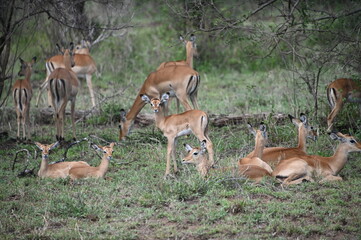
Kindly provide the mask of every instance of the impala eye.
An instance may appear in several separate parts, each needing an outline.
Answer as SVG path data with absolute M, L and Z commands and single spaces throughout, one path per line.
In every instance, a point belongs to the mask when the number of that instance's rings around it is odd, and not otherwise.
M 356 143 L 356 141 L 352 139 L 351 138 L 350 143 L 354 143 L 352 144 Z
M 198 155 L 198 152 L 195 152 L 192 154 L 197 155 Z

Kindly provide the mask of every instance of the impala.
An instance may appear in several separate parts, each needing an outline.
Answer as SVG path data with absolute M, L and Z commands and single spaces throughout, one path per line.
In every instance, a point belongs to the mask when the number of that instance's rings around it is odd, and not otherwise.
M 159 98 L 164 92 L 169 92 L 178 98 L 186 110 L 190 110 L 192 109 L 188 102 L 187 98 L 189 97 L 193 104 L 194 108 L 198 109 L 197 97 L 197 93 L 200 81 L 199 74 L 191 68 L 187 66 L 170 66 L 150 74 L 143 84 L 129 112 L 126 114 L 124 110 L 121 110 L 120 114 L 121 118 L 119 127 L 120 129 L 119 140 L 123 140 L 129 132 L 129 130 L 135 118 L 141 110 L 146 104 L 141 98 L 141 94 L 147 95 L 150 98 Z
M 30 79 L 32 72 L 32 67 L 36 61 L 36 57 L 33 57 L 31 62 L 26 62 L 20 58 L 21 68 L 18 74 L 20 76 L 24 76 L 24 79 L 19 79 L 14 83 L 12 91 L 13 94 L 14 104 L 17 116 L 17 139 L 20 139 L 20 123 L 22 126 L 23 137 L 25 140 L 27 135 L 30 140 L 30 129 L 26 132 L 26 128 L 29 128 L 29 116 L 31 97 L 32 99 L 32 88 L 31 84 Z
M 100 164 L 98 167 L 86 166 L 75 167 L 70 169 L 69 173 L 70 177 L 73 181 L 75 179 L 86 178 L 104 178 L 105 175 L 108 170 L 109 162 L 112 158 L 114 144 L 116 143 L 112 143 L 108 146 L 98 146 L 94 144 L 93 143 L 93 148 L 103 153 L 103 156 Z
M 86 41 L 82 41 L 80 45 L 77 45 L 74 51 L 75 55 L 74 56 L 74 61 L 75 65 L 72 66 L 72 70 L 78 77 L 83 78 L 85 77 L 90 94 L 91 100 L 93 107 L 95 106 L 95 98 L 92 85 L 92 77 L 93 73 L 97 70 L 95 61 L 93 59 L 89 54 L 89 49 L 90 43 Z M 57 55 L 52 57 L 46 61 L 47 76 L 41 87 L 36 103 L 37 106 L 42 92 L 48 84 L 50 74 L 57 68 L 65 68 L 64 62 L 63 55 Z M 48 102 L 50 99 L 50 94 L 48 91 Z M 58 45 L 57 46 L 60 52 L 63 52 Z M 50 101 L 49 104 L 50 106 Z
M 235 168 L 212 168 L 209 163 L 208 159 L 206 155 L 206 140 L 203 140 L 200 147 L 192 147 L 188 144 L 184 144 L 185 148 L 188 152 L 187 156 L 183 158 L 182 163 L 185 164 L 195 164 L 198 171 L 202 177 L 206 177 L 210 174 L 221 171 L 231 171 L 235 172 Z M 256 181 L 257 182 L 261 181 L 264 176 L 270 176 L 270 173 L 265 169 L 256 165 L 241 165 L 238 169 L 238 173 L 243 176 Z
M 71 68 L 71 64 L 73 56 L 73 43 L 70 44 L 70 49 L 66 49 L 63 54 L 63 63 L 66 68 L 58 68 L 53 71 L 49 76 L 49 82 L 48 86 L 53 108 L 54 106 L 54 116 L 56 128 L 57 129 L 56 138 L 59 142 L 60 141 L 64 140 L 64 129 L 65 111 L 68 101 L 72 102 L 71 103 L 71 118 L 72 122 L 73 138 L 76 139 L 75 130 L 75 103 L 79 85 L 80 85 L 79 81 L 76 75 Z
M 320 182 L 342 180 L 342 177 L 338 176 L 337 175 L 343 168 L 347 161 L 348 152 L 361 152 L 361 143 L 358 142 L 351 136 L 340 133 L 331 133 L 330 136 L 333 140 L 338 140 L 341 142 L 338 146 L 333 156 L 329 157 L 325 157 L 316 155 L 307 155 L 295 157 L 288 159 L 282 160 L 274 170 L 272 175 L 278 179 L 282 180 L 283 184 L 289 185 L 290 184 L 297 184 L 302 182 L 305 180 L 314 182 L 313 175 L 316 175 L 322 178 Z
M 249 130 L 255 137 L 255 148 L 251 155 L 241 159 L 238 161 L 238 165 L 240 168 L 244 168 L 245 166 L 254 165 L 255 165 L 264 169 L 270 174 L 271 174 L 273 170 L 272 169 L 266 162 L 262 160 L 263 156 L 263 150 L 265 146 L 267 138 L 266 126 L 262 123 L 261 122 L 259 129 L 255 129 L 249 124 L 247 124 Z
M 195 42 L 195 37 L 192 33 L 189 40 L 190 41 L 188 41 L 181 36 L 180 37 L 181 42 L 183 42 L 186 48 L 186 60 L 182 60 L 165 62 L 161 63 L 159 67 L 158 66 L 157 71 L 165 67 L 173 66 L 178 65 L 185 65 L 191 67 L 193 70 L 193 56 L 196 55 L 197 55 L 197 50 Z M 170 103 L 171 98 L 169 101 L 167 105 L 164 107 L 166 107 L 165 111 L 167 114 L 168 110 L 168 106 Z M 179 101 L 177 98 L 177 112 L 179 112 Z
M 150 99 L 150 97 L 146 95 L 142 95 L 141 97 L 144 102 L 150 104 L 152 109 L 155 114 L 155 122 L 157 127 L 161 130 L 168 141 L 167 150 L 167 163 L 165 175 L 166 176 L 170 174 L 170 158 L 173 157 L 174 168 L 174 172 L 177 172 L 177 165 L 175 157 L 176 149 L 176 139 L 181 136 L 187 135 L 193 133 L 197 137 L 199 141 L 206 140 L 206 148 L 208 152 L 210 161 L 208 162 L 211 167 L 214 163 L 213 157 L 214 155 L 213 150 L 213 146 L 208 136 L 208 128 L 209 120 L 208 115 L 204 112 L 200 110 L 190 110 L 180 114 L 175 114 L 167 116 L 164 115 L 163 106 L 169 99 L 169 92 L 162 95 L 161 99 L 155 98 Z
M 288 115 L 291 121 L 298 129 L 298 146 L 290 148 L 286 147 L 271 147 L 263 149 L 262 160 L 275 166 L 283 159 L 285 159 L 302 155 L 306 155 L 306 138 L 310 138 L 314 141 L 316 140 L 318 135 L 318 131 L 312 126 L 308 125 L 307 118 L 305 114 L 301 113 L 299 119 L 292 116 L 293 115 Z M 253 150 L 252 152 L 246 156 L 249 157 L 255 152 Z
M 161 63 L 158 67 L 157 70 L 159 70 L 162 68 L 170 66 L 179 65 L 186 65 L 191 67 L 192 69 L 193 67 L 193 56 L 196 55 L 197 55 L 197 50 L 195 41 L 196 37 L 192 34 L 191 35 L 189 41 L 188 41 L 181 36 L 180 35 L 180 39 L 184 44 L 186 48 L 186 60 L 182 60 L 165 62 Z
M 342 108 L 343 104 L 346 102 L 356 102 L 360 104 L 360 114 L 361 112 L 361 80 L 355 80 L 342 78 L 334 81 L 329 84 L 327 88 L 327 97 L 331 110 L 327 118 L 327 124 L 328 128 L 327 131 L 331 130 L 333 124 L 333 120 Z
M 36 146 L 42 151 L 42 159 L 40 168 L 38 172 L 38 176 L 42 178 L 48 177 L 49 178 L 65 178 L 69 176 L 69 170 L 74 167 L 87 166 L 89 166 L 89 164 L 83 161 L 67 162 L 67 161 L 50 164 L 48 162 L 49 157 L 49 153 L 52 149 L 56 148 L 59 144 L 59 142 L 54 143 L 49 145 L 42 144 L 38 142 L 35 142 Z

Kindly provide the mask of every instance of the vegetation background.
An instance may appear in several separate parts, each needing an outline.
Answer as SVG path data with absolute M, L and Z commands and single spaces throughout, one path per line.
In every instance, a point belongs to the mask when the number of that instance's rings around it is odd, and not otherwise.
M 55 130 L 53 122 L 41 115 L 40 110 L 46 107 L 45 93 L 38 108 L 34 102 L 40 85 L 45 78 L 45 60 L 56 53 L 55 45 L 58 41 L 62 46 L 85 39 L 92 42 L 91 54 L 97 63 L 98 73 L 93 78 L 98 103 L 96 111 L 77 123 L 77 135 L 79 139 L 87 137 L 100 144 L 117 140 L 120 108 L 129 109 L 144 79 L 164 61 L 185 59 L 185 50 L 178 38 L 181 33 L 186 38 L 195 33 L 199 56 L 195 59 L 194 66 L 201 75 L 199 105 L 212 116 L 252 114 L 249 120 L 256 126 L 261 119 L 252 118 L 253 114 L 264 113 L 269 135 L 269 146 L 296 146 L 296 130 L 290 122 L 273 118 L 277 113 L 298 115 L 302 112 L 306 113 L 312 125 L 320 127 L 320 139 L 308 147 L 308 153 L 330 156 L 337 145 L 325 133 L 325 119 L 329 111 L 325 90 L 328 83 L 340 77 L 360 78 L 361 57 L 360 53 L 361 5 L 358 1 L 308 1 L 304 0 L 234 1 L 167 1 L 113 1 L 109 0 L 89 1 L 26 1 L 6 0 L 1 6 L 0 69 L 0 133 L 0 153 L 3 157 L 0 166 L 0 235 L 2 239 L 233 239 L 356 239 L 360 237 L 361 216 L 360 157 L 358 153 L 350 154 L 349 161 L 340 174 L 346 181 L 324 184 L 310 183 L 284 188 L 272 179 L 266 179 L 258 185 L 228 173 L 205 180 L 200 178 L 192 166 L 182 166 L 178 178 L 165 181 L 162 177 L 165 170 L 166 140 L 154 126 L 135 128 L 127 141 L 116 147 L 114 155 L 115 159 L 105 180 L 85 180 L 72 183 L 68 180 L 41 180 L 33 176 L 19 177 L 18 173 L 27 168 L 37 170 L 41 159 L 34 144 L 15 144 L 16 118 L 10 91 L 19 65 L 18 57 L 28 60 L 37 55 L 38 61 L 32 79 L 34 91 L 31 113 L 32 140 L 48 144 L 54 141 Z M 254 140 L 247 132 L 244 123 L 219 127 L 211 125 L 210 136 L 215 146 L 217 164 L 221 166 L 235 166 L 238 159 L 253 150 Z M 357 104 L 347 104 L 336 119 L 336 129 L 352 135 L 361 140 L 361 119 Z M 99 165 L 99 157 L 83 142 L 69 149 L 68 160 L 86 160 L 92 165 Z M 82 80 L 82 87 L 75 109 L 88 111 L 91 107 L 86 83 Z M 184 156 L 183 143 L 199 144 L 194 137 L 179 139 L 177 155 Z M 58 161 L 64 153 L 65 149 L 56 149 L 49 157 Z M 31 156 L 20 152 L 14 167 L 15 153 L 26 148 Z M 141 112 L 151 113 L 147 105 Z

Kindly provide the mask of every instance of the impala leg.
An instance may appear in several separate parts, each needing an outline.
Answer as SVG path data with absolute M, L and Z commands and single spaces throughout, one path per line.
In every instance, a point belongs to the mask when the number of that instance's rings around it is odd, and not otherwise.
M 169 175 L 170 175 L 170 159 L 173 151 L 174 145 L 174 139 L 170 138 L 168 138 L 167 153 L 167 159 L 166 168 L 165 177 Z
M 17 139 L 20 139 L 20 130 L 21 116 L 19 111 L 18 110 L 16 111 L 17 115 Z
M 92 75 L 90 74 L 86 74 L 86 79 L 87 85 L 89 89 L 90 95 L 91 96 L 92 106 L 94 107 L 96 106 L 95 102 L 95 98 L 92 85 Z
M 176 154 L 176 147 L 177 141 L 175 138 L 173 145 L 173 149 L 172 154 L 174 169 L 174 173 L 177 173 L 178 171 L 177 167 Z
M 49 75 L 47 72 L 47 76 L 44 81 L 40 87 L 38 96 L 36 102 L 36 106 L 37 108 L 40 100 L 40 96 L 41 98 L 42 93 L 47 86 L 48 81 L 48 77 Z M 49 98 L 50 96 L 48 95 L 48 99 L 52 99 L 50 98 Z
M 336 116 L 342 108 L 344 103 L 343 102 L 341 98 L 340 100 L 338 100 L 330 113 L 327 118 L 327 124 L 328 126 L 327 131 L 330 131 L 332 127 L 333 123 L 333 121 Z
M 330 181 L 342 181 L 343 179 L 342 177 L 338 176 L 331 175 L 327 175 L 327 176 L 323 178 L 320 182 L 321 183 L 322 183 Z
M 187 99 L 187 95 L 185 91 L 180 91 L 182 92 L 177 92 L 176 94 L 177 100 L 178 98 L 180 102 L 184 107 L 186 111 L 191 110 L 192 110 L 192 108 L 189 103 Z
M 192 103 L 192 104 L 194 107 L 194 109 L 199 109 L 197 98 L 198 93 L 197 89 L 195 92 L 190 95 L 190 99 Z
M 209 157 L 209 166 L 213 166 L 214 164 L 214 156 L 213 145 L 211 141 L 210 142 L 209 137 L 207 140 L 206 147 Z
M 76 136 L 75 121 L 75 97 L 74 100 L 71 101 L 71 113 L 72 127 L 73 135 L 73 139 L 76 140 Z

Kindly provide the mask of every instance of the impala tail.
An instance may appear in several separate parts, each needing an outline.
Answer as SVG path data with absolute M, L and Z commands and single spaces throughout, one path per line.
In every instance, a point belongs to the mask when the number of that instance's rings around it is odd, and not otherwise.
M 53 100 L 55 105 L 54 108 L 58 109 L 59 105 L 60 106 L 66 101 L 67 91 L 64 79 L 58 79 L 54 78 L 56 79 L 50 79 L 49 83 L 50 91 Z
M 335 88 L 328 88 L 327 91 L 327 96 L 328 102 L 331 108 L 333 109 L 336 103 L 337 98 L 337 94 Z
M 22 113 L 24 110 L 24 108 L 26 105 L 27 104 L 29 95 L 28 94 L 27 89 L 26 89 L 19 87 L 20 88 L 15 88 L 13 93 L 13 97 L 15 102 L 15 105 L 18 110 L 18 111 Z

